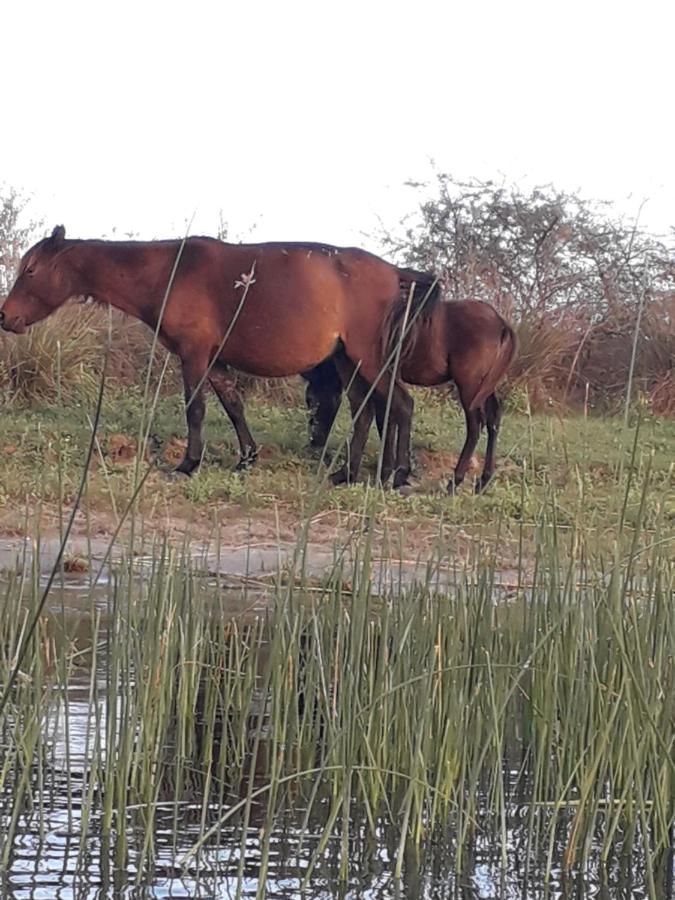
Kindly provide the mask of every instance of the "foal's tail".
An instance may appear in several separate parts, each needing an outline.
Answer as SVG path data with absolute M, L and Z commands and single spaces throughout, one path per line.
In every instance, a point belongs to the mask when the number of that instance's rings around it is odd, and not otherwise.
M 481 409 L 488 397 L 492 394 L 512 363 L 518 348 L 517 335 L 511 326 L 502 319 L 503 326 L 499 344 L 491 367 L 483 377 L 480 386 L 469 407 L 470 410 Z
M 441 283 L 438 275 L 432 272 L 423 272 L 410 268 L 399 268 L 399 303 L 408 305 L 410 289 L 414 285 L 411 307 L 411 313 L 425 313 L 430 316 L 437 304 L 441 301 Z

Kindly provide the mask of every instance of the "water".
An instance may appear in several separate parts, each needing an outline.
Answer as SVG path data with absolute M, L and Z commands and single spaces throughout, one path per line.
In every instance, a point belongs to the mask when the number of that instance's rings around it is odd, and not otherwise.
M 478 807 L 486 810 L 460 857 L 457 842 L 459 823 L 451 820 L 424 836 L 418 849 L 406 848 L 399 877 L 395 871 L 401 833 L 396 815 L 380 815 L 369 821 L 369 811 L 354 804 L 345 833 L 341 816 L 327 833 L 332 797 L 318 794 L 308 813 L 308 786 L 295 785 L 280 799 L 271 829 L 265 874 L 261 874 L 265 829 L 270 827 L 265 792 L 251 803 L 249 822 L 230 812 L 246 794 L 250 783 L 217 785 L 202 772 L 191 773 L 178 805 L 174 804 L 170 778 L 160 789 L 149 825 L 144 809 L 127 809 L 123 830 L 118 822 L 112 831 L 125 833 L 122 849 L 103 835 L 103 795 L 91 803 L 92 766 L 105 750 L 106 714 L 104 702 L 92 708 L 90 693 L 94 682 L 102 698 L 106 689 L 106 657 L 101 651 L 95 673 L 84 662 L 69 677 L 66 702 L 44 726 L 48 748 L 41 765 L 34 764 L 28 792 L 33 802 L 19 819 L 2 881 L 2 896 L 14 900 L 108 898 L 311 898 L 315 900 L 350 900 L 358 898 L 440 900 L 496 900 L 582 897 L 615 898 L 672 897 L 675 868 L 672 856 L 662 858 L 654 869 L 651 894 L 644 856 L 619 838 L 606 861 L 601 859 L 602 838 L 591 848 L 583 871 L 561 869 L 570 829 L 559 828 L 546 848 L 533 854 L 528 848 L 530 810 L 516 760 L 503 771 L 507 808 L 503 822 L 497 823 L 488 815 L 489 797 L 481 796 Z M 270 602 L 267 578 L 290 559 L 275 548 L 201 554 L 201 573 L 207 592 L 216 583 L 231 617 L 248 620 L 264 612 Z M 98 640 L 104 638 L 109 608 L 109 569 L 105 566 L 95 585 L 91 571 L 67 576 L 49 598 L 54 632 L 64 627 L 74 646 L 91 638 L 92 616 L 100 613 L 104 625 Z M 324 571 L 332 562 L 328 555 L 311 559 L 315 575 Z M 0 796 L 0 822 L 12 807 L 12 795 Z M 134 565 L 140 579 L 152 559 L 137 556 Z M 51 547 L 39 557 L 44 576 L 54 554 Z M 380 586 L 393 576 L 394 567 L 386 565 L 379 571 Z M 263 790 L 266 778 L 254 771 L 252 791 Z M 404 572 L 408 583 L 421 575 L 418 567 Z M 4 566 L 18 547 L 5 548 Z M 93 554 L 102 560 L 105 547 L 93 546 Z M 21 564 L 30 567 L 29 549 Z M 390 798 L 394 810 L 400 798 Z
M 498 839 L 488 834 L 478 837 L 467 851 L 462 874 L 454 871 L 455 843 L 451 828 L 425 843 L 419 855 L 408 851 L 400 879 L 393 875 L 399 833 L 388 823 L 380 820 L 373 831 L 362 821 L 354 820 L 349 836 L 349 868 L 346 882 L 340 879 L 341 837 L 335 834 L 328 841 L 303 892 L 302 883 L 310 859 L 316 854 L 329 804 L 319 803 L 302 834 L 303 808 L 278 817 L 270 845 L 268 873 L 260 895 L 260 830 L 265 820 L 265 806 L 253 803 L 251 822 L 243 840 L 245 864 L 239 873 L 243 837 L 239 826 L 224 826 L 216 838 L 208 842 L 198 859 L 185 864 L 185 857 L 200 838 L 203 809 L 199 802 L 183 807 L 177 818 L 172 809 L 159 807 L 153 830 L 155 862 L 151 869 L 139 862 L 138 846 L 145 835 L 139 821 L 132 825 L 131 845 L 125 868 L 116 870 L 95 821 L 90 825 L 82 851 L 77 780 L 70 777 L 71 809 L 67 805 L 67 785 L 53 773 L 53 804 L 46 816 L 42 835 L 22 822 L 4 883 L 2 897 L 23 900 L 118 897 L 157 898 L 179 897 L 224 898 L 257 896 L 287 900 L 301 896 L 321 900 L 355 898 L 449 900 L 498 900 L 552 897 L 637 899 L 649 897 L 639 859 L 627 863 L 612 859 L 604 873 L 597 858 L 583 871 L 564 876 L 558 867 L 546 872 L 546 858 L 524 859 L 526 809 L 514 809 L 508 823 L 508 856 L 504 868 Z M 672 897 L 672 859 L 669 883 L 665 871 L 657 897 Z M 218 811 L 211 807 L 207 811 L 214 820 Z M 554 854 L 560 857 L 563 847 L 557 846 Z

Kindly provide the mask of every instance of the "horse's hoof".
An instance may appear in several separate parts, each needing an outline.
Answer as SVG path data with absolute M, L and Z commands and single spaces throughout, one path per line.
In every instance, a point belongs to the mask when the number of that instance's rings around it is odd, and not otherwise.
M 186 480 L 190 477 L 192 473 L 187 471 L 177 468 L 166 473 L 166 478 L 171 482 L 177 482 Z
M 414 492 L 414 487 L 408 482 L 406 482 L 396 487 L 397 492 L 402 496 L 405 497 L 411 496 Z
M 307 454 L 313 457 L 320 457 L 323 453 L 326 447 L 326 442 L 316 441 L 311 441 L 307 444 L 306 449 Z
M 492 480 L 490 476 L 488 479 L 479 478 L 475 484 L 474 491 L 476 495 L 483 493 Z
M 409 480 L 410 472 L 407 470 L 397 470 L 394 475 L 393 482 L 393 488 L 396 490 L 409 484 Z
M 447 488 L 447 492 L 449 496 L 456 496 L 458 493 L 460 485 L 451 480 L 448 483 Z
M 235 467 L 234 471 L 238 473 L 243 473 L 251 469 L 255 464 L 258 457 L 257 451 L 242 457 L 240 459 Z
M 173 478 L 189 477 L 198 469 L 200 462 L 188 459 L 184 459 L 170 474 Z
M 350 479 L 347 471 L 343 468 L 334 473 L 330 477 L 330 481 L 333 486 L 337 486 L 349 483 Z

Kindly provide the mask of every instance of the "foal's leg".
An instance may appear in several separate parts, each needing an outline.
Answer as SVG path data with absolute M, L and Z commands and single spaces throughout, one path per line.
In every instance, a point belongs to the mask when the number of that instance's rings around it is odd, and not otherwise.
M 395 443 L 398 431 L 390 413 L 387 424 L 387 428 L 382 447 L 382 465 L 380 475 L 381 483 L 385 484 L 393 472 L 395 464 Z M 365 429 L 364 444 L 371 424 L 374 409 L 378 433 L 382 442 L 384 431 L 386 412 L 386 405 L 384 401 L 376 392 L 372 392 L 371 396 L 367 402 L 370 409 L 368 413 L 365 408 L 362 414 L 363 420 L 359 429 L 359 436 L 363 435 L 361 428 Z M 350 405 L 353 419 L 364 401 L 369 389 L 364 385 L 361 390 L 357 387 L 352 389 L 352 401 Z M 335 477 L 340 479 L 334 483 L 341 483 L 346 480 L 344 471 L 340 474 L 336 473 Z M 353 446 L 352 449 L 351 447 L 353 461 Z
M 240 458 L 235 471 L 242 471 L 251 467 L 257 459 L 258 449 L 245 418 L 243 399 L 228 374 L 227 367 L 215 364 L 209 375 L 209 381 L 220 401 L 234 428 L 239 443 L 240 453 Z
M 383 435 L 387 406 L 389 410 L 386 433 L 383 438 L 381 479 L 383 483 L 387 481 L 393 470 L 394 474 L 393 486 L 396 488 L 406 484 L 410 473 L 410 442 L 411 426 L 414 403 L 411 397 L 399 381 L 395 381 L 392 389 L 389 374 L 381 371 L 375 372 L 372 382 L 367 370 L 360 376 L 361 384 L 364 388 L 364 395 L 371 394 L 371 413 L 369 417 L 369 424 L 372 417 L 372 410 L 374 410 L 381 439 Z M 371 383 L 375 386 L 372 391 L 370 387 Z
M 399 432 L 396 424 L 392 421 L 391 410 L 388 419 L 385 434 L 386 403 L 380 397 L 374 396 L 375 417 L 378 431 L 380 437 L 382 458 L 381 475 L 381 483 L 385 485 L 395 468 L 396 439 Z
M 480 410 L 469 410 L 462 397 L 462 403 L 465 413 L 467 434 L 465 442 L 456 466 L 453 479 L 448 484 L 448 493 L 454 493 L 464 480 L 469 465 L 480 435 L 482 415 Z
M 502 417 L 502 405 L 494 393 L 485 400 L 484 411 L 487 434 L 487 446 L 484 467 L 480 478 L 476 484 L 476 493 L 480 492 L 487 486 L 494 474 L 496 466 L 496 444 Z
M 189 475 L 200 465 L 203 450 L 202 425 L 205 412 L 205 405 L 202 380 L 206 372 L 207 364 L 205 360 L 190 357 L 181 360 L 188 431 L 187 447 L 183 461 L 176 468 L 174 472 Z

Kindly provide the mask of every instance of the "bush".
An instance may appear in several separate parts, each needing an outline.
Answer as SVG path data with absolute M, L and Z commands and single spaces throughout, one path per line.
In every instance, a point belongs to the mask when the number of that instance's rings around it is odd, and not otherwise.
M 587 391 L 592 404 L 615 408 L 618 398 L 625 398 L 639 309 L 643 306 L 634 371 L 634 386 L 646 394 L 655 393 L 655 408 L 668 410 L 667 385 L 672 383 L 675 354 L 675 248 L 610 216 L 607 207 L 549 188 L 538 188 L 526 195 L 516 189 L 488 182 L 460 182 L 445 174 L 438 174 L 433 195 L 403 225 L 402 233 L 383 235 L 384 242 L 405 264 L 436 270 L 442 277 L 446 295 L 452 299 L 477 298 L 491 303 L 516 325 L 520 339 L 520 353 L 509 376 L 511 386 L 526 386 L 533 405 L 547 405 L 550 401 L 585 400 Z
M 46 321 L 36 326 L 21 336 L 2 334 L 0 338 L 0 388 L 5 403 L 29 404 L 35 401 L 56 401 L 60 395 L 64 403 L 95 398 L 103 357 L 103 350 L 94 310 L 84 310 L 67 307 Z

